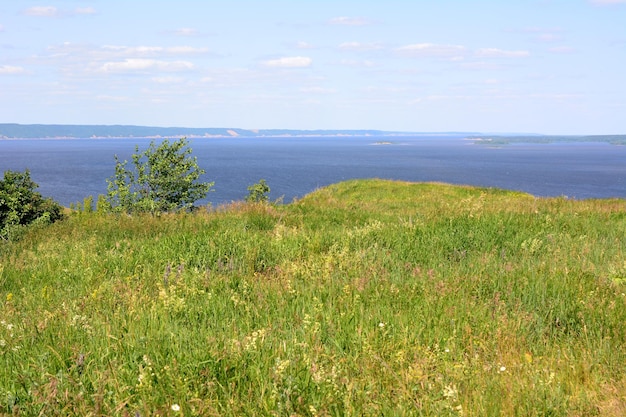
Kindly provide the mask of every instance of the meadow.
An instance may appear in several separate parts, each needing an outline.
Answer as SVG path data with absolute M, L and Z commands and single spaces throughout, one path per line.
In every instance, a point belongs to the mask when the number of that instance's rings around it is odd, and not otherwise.
M 324 187 L 288 205 L 236 202 L 191 213 L 135 216 L 76 212 L 63 221 L 29 231 L 17 242 L 0 244 L 0 414 L 27 416 L 177 416 L 626 416 L 626 200 L 582 200 L 544 198 L 498 189 L 375 180 L 353 180 Z

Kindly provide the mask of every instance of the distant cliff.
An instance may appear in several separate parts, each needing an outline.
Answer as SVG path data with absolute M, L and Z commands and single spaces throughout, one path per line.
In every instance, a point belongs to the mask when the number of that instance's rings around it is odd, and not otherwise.
M 25 138 L 102 138 L 117 137 L 121 138 L 140 137 L 241 137 L 272 136 L 394 136 L 412 134 L 419 134 L 412 132 L 395 132 L 376 130 L 305 130 L 271 129 L 251 130 L 235 128 L 196 128 L 174 127 L 158 127 L 123 125 L 78 125 L 14 124 L 6 123 L 0 125 L 0 138 L 10 139 Z M 472 133 L 448 132 L 446 133 L 464 135 Z M 444 131 L 439 133 L 428 133 L 433 135 L 444 134 Z

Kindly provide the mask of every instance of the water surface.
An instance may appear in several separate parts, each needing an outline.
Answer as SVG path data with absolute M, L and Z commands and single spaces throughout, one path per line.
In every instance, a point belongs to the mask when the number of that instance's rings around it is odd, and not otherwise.
M 617 197 L 626 198 L 626 147 L 600 143 L 514 144 L 496 148 L 475 144 L 460 137 L 394 137 L 390 138 L 356 137 L 202 138 L 189 141 L 200 166 L 207 171 L 204 180 L 216 183 L 206 202 L 217 204 L 243 199 L 247 194 L 247 187 L 263 177 L 272 189 L 271 198 L 283 197 L 287 203 L 325 185 L 353 178 L 380 178 L 413 181 L 432 181 L 494 187 L 523 191 L 538 196 L 566 196 L 579 199 Z M 151 139 L 123 139 L 11 140 L 0 140 L 0 171 L 30 169 L 33 180 L 40 185 L 39 191 L 67 206 L 88 196 L 106 193 L 106 180 L 114 174 L 114 155 L 129 160 L 137 144 L 142 151 L 149 145 Z

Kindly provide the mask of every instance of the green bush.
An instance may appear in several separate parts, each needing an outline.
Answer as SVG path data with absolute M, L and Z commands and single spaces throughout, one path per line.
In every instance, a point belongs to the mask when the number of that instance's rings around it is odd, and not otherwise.
M 108 186 L 107 200 L 111 210 L 118 212 L 145 212 L 152 213 L 185 210 L 193 208 L 194 202 L 205 197 L 210 190 L 214 183 L 200 182 L 199 177 L 206 172 L 198 167 L 196 158 L 190 156 L 192 151 L 184 137 L 172 143 L 165 139 L 158 147 L 153 140 L 148 149 L 140 153 L 138 147 L 132 157 L 133 169 L 126 168 L 128 161 L 121 162 L 115 155 L 116 164 L 114 177 L 107 180 Z
M 47 224 L 62 218 L 62 207 L 51 199 L 42 197 L 40 193 L 34 191 L 39 186 L 31 179 L 29 171 L 17 172 L 8 170 L 4 172 L 4 176 L 0 183 L 0 238 L 11 241 L 20 235 L 19 231 L 26 225 L 34 224 Z
M 269 187 L 264 179 L 262 179 L 257 183 L 252 185 L 247 188 L 249 193 L 245 200 L 248 202 L 266 202 L 270 199 L 268 195 L 270 191 L 270 187 Z

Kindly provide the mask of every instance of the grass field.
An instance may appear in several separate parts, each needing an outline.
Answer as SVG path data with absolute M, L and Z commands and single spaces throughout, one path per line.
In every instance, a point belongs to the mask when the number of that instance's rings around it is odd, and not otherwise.
M 188 214 L 131 217 L 79 212 L 46 228 L 33 230 L 16 243 L 0 244 L 0 414 L 32 416 L 268 415 L 285 416 L 626 416 L 626 200 L 543 199 L 504 190 L 359 179 L 329 186 L 288 205 L 238 203 Z

